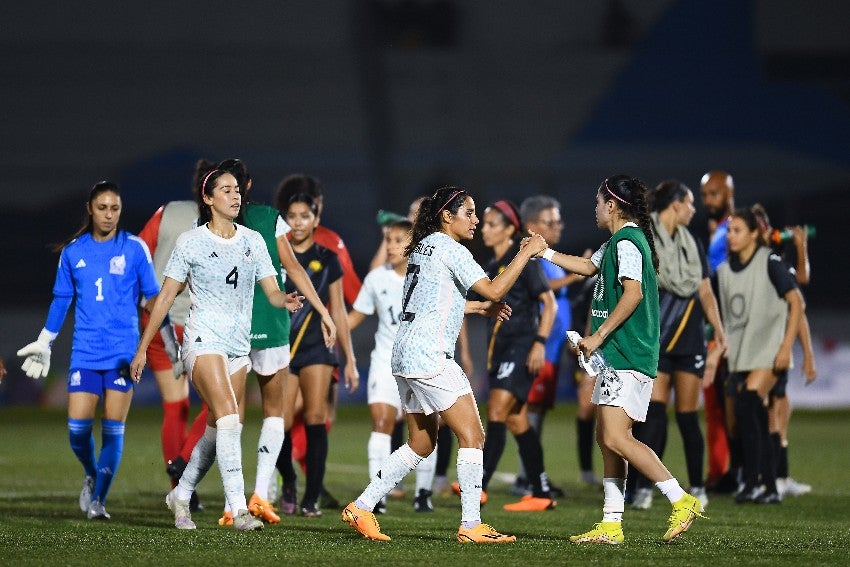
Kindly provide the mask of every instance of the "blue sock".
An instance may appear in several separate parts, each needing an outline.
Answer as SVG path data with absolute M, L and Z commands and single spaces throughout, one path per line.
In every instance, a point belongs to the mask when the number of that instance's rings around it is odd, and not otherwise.
M 94 478 L 97 475 L 94 457 L 94 441 L 92 433 L 93 423 L 92 419 L 81 420 L 68 418 L 68 423 L 70 444 L 73 451 L 83 466 L 86 475 Z
M 125 425 L 123 422 L 103 419 L 102 424 L 102 446 L 100 455 L 97 465 L 97 473 L 93 499 L 105 504 L 107 495 L 120 462 L 123 451 Z

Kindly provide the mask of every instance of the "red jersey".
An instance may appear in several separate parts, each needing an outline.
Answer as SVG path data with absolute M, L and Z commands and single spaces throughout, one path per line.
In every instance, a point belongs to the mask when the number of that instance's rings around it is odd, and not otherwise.
M 350 305 L 353 304 L 361 288 L 362 283 L 356 273 L 349 253 L 341 237 L 335 232 L 321 225 L 315 229 L 313 236 L 314 242 L 336 253 L 343 271 L 342 283 L 345 302 Z

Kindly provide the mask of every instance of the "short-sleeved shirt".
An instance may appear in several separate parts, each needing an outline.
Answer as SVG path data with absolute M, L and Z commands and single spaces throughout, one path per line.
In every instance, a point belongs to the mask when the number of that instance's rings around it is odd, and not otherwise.
M 139 341 L 139 324 L 138 309 L 140 293 L 149 299 L 160 291 L 148 248 L 142 240 L 124 231 L 118 231 L 114 237 L 104 242 L 95 241 L 88 232 L 65 246 L 60 257 L 53 293 L 56 297 L 75 299 L 75 323 L 70 367 L 94 370 L 108 370 L 129 366 Z
M 559 363 L 563 347 L 566 341 L 566 331 L 570 329 L 572 324 L 572 317 L 570 299 L 568 293 L 568 286 L 563 286 L 557 290 L 553 290 L 556 300 L 557 310 L 553 325 L 545 346 L 545 359 L 555 365 Z M 546 278 L 550 281 L 560 279 L 566 276 L 567 272 L 559 266 L 542 258 L 539 262 L 544 272 Z
M 264 278 L 277 275 L 265 244 L 259 233 L 236 223 L 236 235 L 229 239 L 222 238 L 214 234 L 204 225 L 183 233 L 178 239 L 164 272 L 165 276 L 182 283 L 188 281 L 192 303 L 184 330 L 183 348 L 188 351 L 220 352 L 229 356 L 247 356 L 250 350 L 250 329 L 255 283 Z
M 337 254 L 329 249 L 315 243 L 304 252 L 295 252 L 295 257 L 305 270 L 313 285 L 319 298 L 323 304 L 328 305 L 330 297 L 330 285 L 343 277 L 343 272 Z M 321 319 L 315 312 L 313 306 L 305 301 L 303 308 L 291 315 L 290 324 L 290 345 L 293 359 L 298 351 L 325 342 L 321 327 Z M 295 291 L 294 283 L 289 280 L 285 283 L 287 292 Z
M 363 281 L 363 285 L 353 305 L 353 309 L 367 315 L 378 314 L 378 327 L 375 336 L 375 346 L 372 352 L 372 361 L 373 365 L 377 360 L 385 360 L 388 364 L 391 357 L 392 347 L 398 328 L 401 312 L 404 277 L 398 274 L 390 265 L 386 264 L 371 271 Z
M 468 249 L 444 233 L 438 231 L 423 238 L 411 253 L 404 285 L 401 322 L 394 342 L 391 362 L 393 375 L 411 378 L 431 378 L 440 373 L 448 357 L 453 356 L 464 314 L 467 291 L 478 281 L 488 276 L 481 267 L 476 263 Z

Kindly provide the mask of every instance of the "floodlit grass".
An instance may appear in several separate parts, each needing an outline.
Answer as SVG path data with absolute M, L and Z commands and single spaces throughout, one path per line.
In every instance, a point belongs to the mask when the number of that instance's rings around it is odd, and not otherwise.
M 670 507 L 659 493 L 651 511 L 626 511 L 624 525 L 627 540 L 623 546 L 573 546 L 567 536 L 586 530 L 601 517 L 602 492 L 578 484 L 573 409 L 565 405 L 549 415 L 545 428 L 546 463 L 551 479 L 568 492 L 554 512 L 512 515 L 500 507 L 513 500 L 503 482 L 493 481 L 482 517 L 503 532 L 517 534 L 519 541 L 512 545 L 460 545 L 454 539 L 460 516 L 460 501 L 450 496 L 435 497 L 435 514 L 415 514 L 410 498 L 390 502 L 388 514 L 379 517 L 383 531 L 393 537 L 391 542 L 370 542 L 339 521 L 339 511 L 327 510 L 321 519 L 286 518 L 261 532 L 239 533 L 216 525 L 223 499 L 219 475 L 215 466 L 198 490 L 207 511 L 195 515 L 197 531 L 176 531 L 163 499 L 168 487 L 159 444 L 160 409 L 135 407 L 130 413 L 123 461 L 107 503 L 112 521 L 88 522 L 76 505 L 83 474 L 68 445 L 64 413 L 30 408 L 0 408 L 0 488 L 0 563 L 7 565 L 225 565 L 229 564 L 342 565 L 550 565 L 771 565 L 850 565 L 850 530 L 843 514 L 850 502 L 847 472 L 850 468 L 850 453 L 844 447 L 844 437 L 850 429 L 850 412 L 796 412 L 791 423 L 791 466 L 794 477 L 814 485 L 814 493 L 773 506 L 735 505 L 729 496 L 713 496 L 707 511 L 710 521 L 698 520 L 690 531 L 671 544 L 660 544 Z M 354 498 L 367 483 L 366 446 L 370 425 L 365 407 L 342 407 L 331 435 L 326 485 L 343 503 Z M 256 410 L 250 410 L 243 436 L 246 483 L 250 495 L 256 462 L 254 455 L 260 420 Z M 677 477 L 684 478 L 683 456 L 675 425 L 671 424 L 670 444 L 665 461 Z M 514 473 L 517 456 L 510 441 L 499 470 Z

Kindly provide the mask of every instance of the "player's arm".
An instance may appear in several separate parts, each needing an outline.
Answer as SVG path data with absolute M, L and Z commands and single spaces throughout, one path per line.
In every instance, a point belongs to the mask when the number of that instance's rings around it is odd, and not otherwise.
M 329 349 L 336 342 L 337 328 L 327 309 L 319 297 L 307 273 L 297 260 L 291 245 L 286 237 L 282 234 L 277 240 L 278 254 L 288 279 L 292 281 L 295 286 L 320 316 L 322 321 L 322 329 L 326 345 Z
M 543 367 L 545 360 L 545 345 L 552 328 L 558 308 L 554 294 L 550 289 L 538 295 L 538 299 L 542 307 L 535 340 L 528 354 L 526 364 L 530 374 L 536 376 Z
M 344 371 L 344 383 L 349 392 L 353 392 L 358 388 L 359 382 L 359 374 L 356 365 L 356 360 L 351 339 L 342 287 L 342 279 L 340 278 L 330 284 L 329 289 L 329 294 L 331 310 L 331 314 L 338 330 L 338 341 L 341 349 L 346 358 L 346 363 Z
M 150 312 L 150 320 L 142 335 L 130 368 L 130 377 L 138 383 L 146 361 L 146 351 L 153 338 L 159 331 L 183 283 L 166 276 L 158 294 L 152 302 L 153 306 Z
M 793 241 L 796 251 L 797 260 L 796 271 L 796 279 L 799 284 L 805 286 L 809 284 L 810 278 L 810 266 L 807 243 L 808 237 L 808 233 L 806 228 L 801 226 L 795 226 L 793 229 Z
M 485 277 L 474 283 L 470 289 L 487 300 L 496 302 L 500 301 L 513 285 L 521 274 L 523 269 L 531 258 L 547 249 L 546 243 L 542 236 L 535 234 L 531 237 L 524 239 L 520 250 L 507 266 L 504 271 L 491 280 Z
M 788 305 L 788 316 L 783 339 L 774 361 L 774 370 L 778 372 L 786 370 L 790 367 L 791 355 L 793 344 L 798 334 L 803 308 L 803 298 L 798 288 L 794 287 L 785 294 L 784 298 Z
M 613 310 L 608 317 L 593 334 L 584 338 L 579 342 L 579 346 L 584 354 L 588 356 L 599 347 L 609 335 L 631 316 L 643 298 L 641 282 L 633 279 L 623 278 L 622 283 L 624 291 Z
M 355 309 L 353 309 L 348 312 L 347 317 L 349 329 L 352 330 L 359 326 L 368 316 L 368 315 L 360 312 Z

